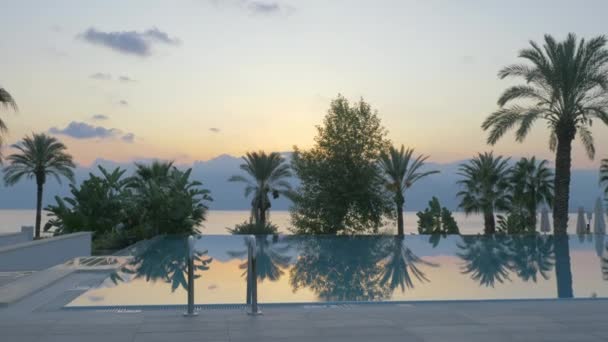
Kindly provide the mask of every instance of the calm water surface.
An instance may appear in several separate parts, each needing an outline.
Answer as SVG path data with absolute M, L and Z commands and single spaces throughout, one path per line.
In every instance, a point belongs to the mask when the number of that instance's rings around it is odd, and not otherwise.
M 391 236 L 327 237 L 262 236 L 257 239 L 259 302 L 264 303 L 304 303 L 358 301 L 402 301 L 581 298 L 608 298 L 608 256 L 604 235 L 586 235 L 557 238 L 548 235 L 503 237 L 455 236 L 431 238 L 427 236 L 408 236 L 401 238 Z M 127 305 L 184 305 L 186 300 L 186 251 L 184 239 L 166 238 L 155 243 L 93 289 L 86 292 L 71 302 L 69 307 Z M 244 303 L 246 288 L 245 269 L 246 261 L 246 249 L 243 236 L 203 236 L 197 242 L 195 301 L 200 304 Z

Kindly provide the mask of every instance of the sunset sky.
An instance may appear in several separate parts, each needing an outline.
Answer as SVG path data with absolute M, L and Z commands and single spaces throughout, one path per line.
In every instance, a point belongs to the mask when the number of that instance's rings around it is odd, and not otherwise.
M 606 33 L 607 1 L 585 1 L 583 7 L 572 1 L 536 1 L 274 0 L 113 0 L 95 1 L 65 0 L 47 1 L 21 0 L 2 5 L 0 25 L 0 84 L 14 96 L 20 108 L 19 113 L 1 112 L 10 129 L 9 144 L 32 132 L 48 132 L 64 140 L 79 164 L 87 165 L 98 158 L 120 161 L 155 157 L 186 162 L 209 159 L 221 154 L 241 155 L 248 150 L 289 151 L 293 145 L 309 148 L 330 102 L 339 92 L 352 100 L 362 97 L 378 110 L 394 144 L 404 144 L 430 156 L 433 162 L 449 162 L 468 158 L 474 153 L 492 149 L 501 154 L 521 156 L 534 154 L 552 160 L 548 147 L 548 133 L 540 121 L 524 144 L 515 143 L 511 133 L 493 148 L 487 146 L 480 124 L 495 108 L 500 91 L 511 84 L 496 77 L 499 68 L 517 61 L 518 50 L 527 46 L 530 39 L 540 41 L 546 32 L 561 39 L 570 31 L 586 38 Z M 608 127 L 594 126 L 598 158 L 608 158 Z M 596 167 L 600 162 L 588 160 L 577 140 L 573 156 L 575 168 Z

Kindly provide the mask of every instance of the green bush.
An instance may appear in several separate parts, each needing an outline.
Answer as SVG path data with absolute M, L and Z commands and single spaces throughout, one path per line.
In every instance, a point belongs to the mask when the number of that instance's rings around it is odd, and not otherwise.
M 265 224 L 250 222 L 245 222 L 235 225 L 235 228 L 226 228 L 231 234 L 240 235 L 245 235 L 249 234 L 258 235 L 273 235 L 278 233 L 278 227 L 272 223 L 268 222 Z
M 422 211 L 417 213 L 418 219 L 418 230 L 420 234 L 459 234 L 459 228 L 450 211 L 444 207 L 442 208 L 437 198 L 433 197 L 431 201 L 429 201 L 429 207 Z

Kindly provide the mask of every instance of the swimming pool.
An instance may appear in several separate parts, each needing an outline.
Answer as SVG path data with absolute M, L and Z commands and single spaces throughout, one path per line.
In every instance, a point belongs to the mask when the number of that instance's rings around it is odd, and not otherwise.
M 555 237 L 548 235 L 524 236 L 405 236 L 257 236 L 258 294 L 260 303 L 298 303 L 477 300 L 584 298 L 608 298 L 608 253 L 604 235 L 590 235 Z M 186 260 L 186 238 L 164 237 L 149 245 L 96 287 L 85 292 L 68 304 L 67 308 L 163 305 L 185 305 L 187 293 Z M 245 304 L 247 250 L 244 236 L 199 236 L 196 242 L 196 261 L 195 304 Z

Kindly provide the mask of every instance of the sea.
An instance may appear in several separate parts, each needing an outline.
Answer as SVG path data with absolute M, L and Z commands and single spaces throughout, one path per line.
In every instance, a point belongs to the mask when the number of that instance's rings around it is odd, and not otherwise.
M 207 219 L 200 228 L 201 234 L 216 235 L 230 234 L 226 229 L 233 227 L 237 224 L 245 222 L 249 219 L 250 211 L 246 210 L 211 210 L 208 214 Z M 0 234 L 6 233 L 19 232 L 22 226 L 33 226 L 35 221 L 35 210 L 12 210 L 2 209 L 0 212 Z M 483 233 L 483 215 L 466 215 L 461 212 L 454 212 L 453 215 L 459 227 L 461 234 L 474 234 Z M 289 211 L 272 211 L 270 215 L 270 220 L 279 227 L 279 232 L 288 234 L 291 226 Z M 404 212 L 405 230 L 406 234 L 417 233 L 417 219 L 416 212 Z M 568 232 L 574 234 L 576 231 L 577 214 L 571 212 L 569 219 L 569 225 Z M 393 222 L 386 222 L 385 226 L 381 231 L 389 234 L 396 233 L 396 224 Z M 46 212 L 43 212 L 42 219 L 42 227 L 49 219 Z

